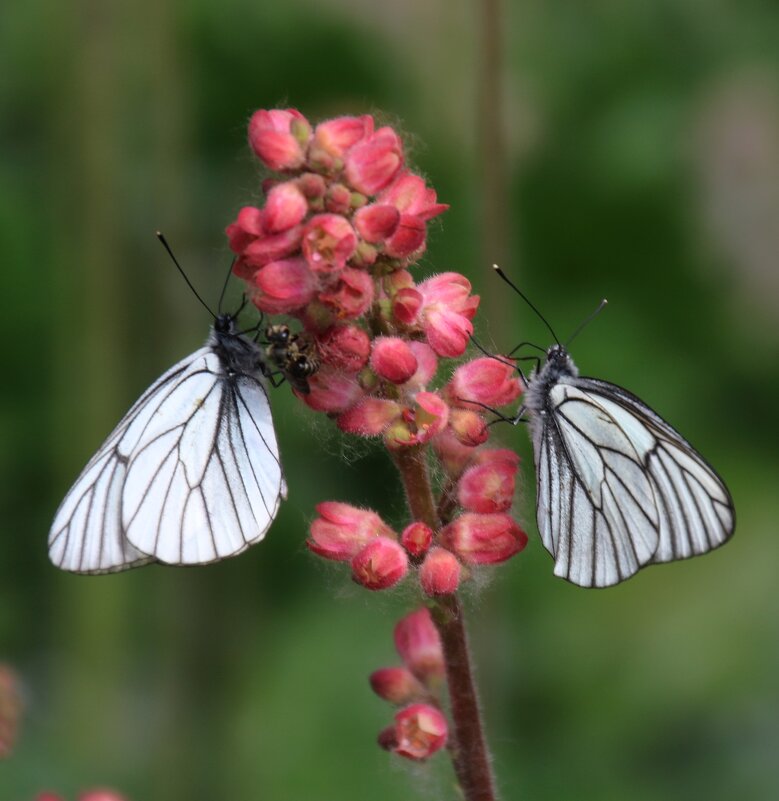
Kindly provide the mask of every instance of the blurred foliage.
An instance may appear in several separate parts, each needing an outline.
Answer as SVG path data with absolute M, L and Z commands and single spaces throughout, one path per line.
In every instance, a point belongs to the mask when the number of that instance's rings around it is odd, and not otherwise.
M 245 145 L 245 121 L 254 108 L 292 104 L 312 118 L 380 110 L 409 134 L 414 161 L 452 207 L 434 233 L 422 269 L 463 271 L 486 298 L 477 324 L 481 337 L 504 351 L 524 337 L 548 342 L 546 329 L 490 273 L 489 222 L 480 218 L 481 177 L 489 154 L 479 147 L 480 5 L 461 2 L 353 3 L 149 2 L 29 0 L 0 10 L 0 216 L 3 371 L 0 492 L 5 526 L 0 545 L 0 656 L 24 677 L 26 713 L 16 752 L 0 769 L 0 798 L 25 801 L 45 787 L 72 795 L 88 785 L 111 784 L 135 801 L 208 801 L 212 799 L 451 798 L 447 760 L 426 767 L 399 765 L 372 743 L 391 711 L 368 691 L 367 673 L 393 661 L 393 621 L 414 602 L 410 590 L 376 598 L 351 587 L 344 573 L 308 559 L 303 543 L 315 503 L 331 498 L 372 505 L 396 525 L 403 521 L 402 495 L 380 450 L 344 442 L 282 389 L 272 397 L 291 494 L 267 540 L 239 558 L 203 569 L 150 568 L 93 580 L 57 573 L 46 560 L 47 527 L 63 491 L 121 413 L 153 378 L 203 339 L 208 322 L 152 236 L 161 227 L 204 296 L 216 297 L 229 261 L 222 229 L 257 192 L 257 172 Z M 605 295 L 611 303 L 573 347 L 581 370 L 627 385 L 660 410 L 695 442 L 729 481 L 739 511 L 738 533 L 731 545 L 703 559 L 649 569 L 616 589 L 586 592 L 554 579 L 533 524 L 532 456 L 523 431 L 500 432 L 527 465 L 519 508 L 533 536 L 527 552 L 470 591 L 469 607 L 487 721 L 504 798 L 546 799 L 765 799 L 779 796 L 779 670 L 776 520 L 779 270 L 779 7 L 772 3 L 612 2 L 549 4 L 530 0 L 503 4 L 504 108 L 491 111 L 507 132 L 505 159 L 511 272 L 564 338 Z

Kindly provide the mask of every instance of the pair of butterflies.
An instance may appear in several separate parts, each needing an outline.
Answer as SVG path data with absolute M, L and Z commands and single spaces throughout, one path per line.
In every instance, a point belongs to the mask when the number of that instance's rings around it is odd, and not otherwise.
M 217 316 L 207 344 L 168 370 L 136 402 L 84 469 L 57 511 L 49 536 L 49 555 L 57 567 L 80 573 L 114 572 L 156 561 L 176 565 L 204 564 L 236 555 L 264 537 L 287 493 L 266 388 L 274 365 L 301 391 L 306 391 L 305 377 L 317 367 L 282 325 L 268 329 L 269 346 L 266 350 L 237 330 L 233 315 Z M 536 516 L 542 541 L 555 560 L 554 573 L 582 587 L 606 587 L 623 581 L 644 566 L 699 555 L 722 545 L 734 533 L 735 513 L 730 494 L 721 478 L 680 434 L 638 398 L 618 386 L 597 379 L 581 377 L 565 348 L 558 343 L 548 348 L 545 361 L 527 379 L 524 401 L 514 422 L 528 414 L 534 449 L 537 490 Z

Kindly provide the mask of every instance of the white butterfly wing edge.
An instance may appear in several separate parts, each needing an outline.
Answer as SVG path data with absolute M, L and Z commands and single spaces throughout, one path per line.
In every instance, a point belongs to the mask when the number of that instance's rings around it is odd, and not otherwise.
M 83 573 L 109 573 L 156 561 L 174 564 L 202 564 L 236 554 L 264 537 L 286 492 L 267 396 L 259 378 L 242 376 L 232 383 L 220 379 L 221 364 L 212 349 L 205 346 L 169 369 L 136 402 L 87 465 L 59 507 L 49 535 L 50 560 L 61 569 Z
M 537 473 L 537 518 L 543 543 L 555 559 L 555 574 L 584 587 L 606 587 L 623 581 L 645 565 L 702 554 L 724 543 L 734 533 L 735 517 L 732 501 L 723 481 L 682 436 L 637 398 L 617 386 L 595 379 L 572 377 L 553 386 L 549 394 L 553 413 L 531 418 Z

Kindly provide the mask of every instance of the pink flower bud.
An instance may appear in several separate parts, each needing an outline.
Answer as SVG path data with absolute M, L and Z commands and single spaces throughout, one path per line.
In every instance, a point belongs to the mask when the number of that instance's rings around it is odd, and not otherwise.
M 419 436 L 419 442 L 427 442 L 445 427 L 448 420 L 449 408 L 440 396 L 432 392 L 418 392 L 414 398 L 415 406 L 414 419 Z
M 307 547 L 316 554 L 328 559 L 343 561 L 351 560 L 367 543 L 379 537 L 388 538 L 395 537 L 394 533 L 374 511 L 359 508 L 343 503 L 330 501 L 318 504 L 316 508 L 319 515 L 310 525 L 310 539 L 306 541 Z
M 446 389 L 446 396 L 450 403 L 457 405 L 468 406 L 468 400 L 490 407 L 499 407 L 514 402 L 521 393 L 522 387 L 515 368 L 513 364 L 489 357 L 480 357 L 459 366 L 455 371 Z M 476 405 L 470 408 L 481 408 Z
M 345 158 L 345 174 L 350 185 L 363 194 L 372 195 L 388 185 L 403 164 L 402 145 L 396 133 L 390 127 L 383 127 L 350 148 Z
M 425 244 L 427 231 L 425 223 L 418 217 L 412 215 L 402 214 L 394 232 L 386 241 L 384 249 L 385 254 L 392 258 L 406 258 L 414 254 L 419 253 Z
M 450 594 L 456 591 L 459 585 L 461 576 L 461 565 L 455 556 L 448 550 L 438 547 L 434 547 L 427 554 L 419 570 L 419 577 L 421 585 L 425 593 L 430 596 L 436 596 Z
M 374 671 L 369 678 L 370 684 L 374 692 L 383 699 L 395 704 L 403 704 L 425 695 L 425 688 L 408 669 L 401 667 L 389 667 Z
M 451 408 L 449 418 L 449 423 L 451 430 L 455 436 L 462 444 L 472 448 L 484 443 L 489 437 L 489 430 L 483 418 L 477 413 L 468 409 Z
M 325 207 L 327 211 L 339 215 L 343 215 L 351 210 L 352 193 L 349 188 L 342 184 L 333 184 L 328 188 L 325 200 Z
M 419 557 L 425 554 L 431 545 L 433 537 L 433 531 L 424 522 L 416 521 L 408 525 L 401 534 L 401 543 L 412 557 Z
M 455 434 L 450 424 L 446 429 L 433 439 L 432 443 L 437 456 L 449 476 L 455 479 L 459 476 L 473 457 L 476 445 L 464 444 Z M 456 415 L 458 410 L 450 408 L 450 418 Z
M 373 342 L 370 363 L 373 370 L 381 377 L 395 384 L 402 384 L 409 380 L 417 371 L 418 365 L 415 355 L 407 342 L 399 337 L 377 337 Z
M 400 417 L 403 408 L 398 402 L 372 397 L 368 397 L 359 403 L 341 414 L 338 418 L 337 424 L 340 429 L 345 432 L 367 437 L 380 435 L 396 420 Z
M 308 172 L 300 175 L 297 180 L 297 184 L 300 190 L 307 199 L 311 201 L 324 197 L 327 189 L 327 185 L 323 177 L 315 173 Z
M 394 631 L 395 646 L 404 663 L 417 678 L 424 683 L 436 682 L 444 676 L 445 664 L 440 636 L 433 622 L 429 610 L 424 606 L 401 619 L 396 625 Z
M 399 755 L 416 760 L 423 760 L 428 758 L 446 745 L 448 734 L 448 728 L 446 719 L 441 711 L 429 704 L 421 703 L 415 703 L 401 710 L 395 715 L 395 739 L 397 744 L 392 750 Z
M 276 233 L 285 231 L 299 224 L 308 213 L 308 204 L 305 196 L 294 182 L 288 181 L 276 185 L 269 192 L 264 209 L 263 223 L 266 230 L 271 233 Z
M 373 118 L 367 115 L 360 117 L 354 117 L 344 116 L 325 121 L 316 126 L 311 146 L 310 159 L 321 168 L 332 169 L 351 147 L 373 133 Z
M 409 287 L 397 291 L 392 300 L 392 313 L 396 320 L 405 325 L 410 325 L 416 322 L 424 301 L 422 294 L 416 289 Z
M 403 579 L 408 571 L 408 558 L 406 552 L 395 540 L 380 536 L 366 544 L 354 557 L 351 563 L 353 580 L 370 590 L 382 590 L 393 586 Z
M 362 270 L 346 267 L 340 273 L 336 285 L 329 291 L 320 293 L 319 300 L 333 311 L 338 319 L 352 319 L 361 316 L 370 308 L 374 295 L 374 284 L 370 275 Z
M 258 110 L 252 116 L 249 123 L 249 143 L 256 154 L 268 168 L 275 170 L 284 170 L 297 169 L 303 165 L 305 158 L 304 147 L 311 133 L 310 125 L 302 114 L 293 108 L 285 110 Z
M 471 284 L 465 277 L 456 273 L 449 272 L 434 276 L 418 285 L 418 290 L 423 294 L 424 304 L 422 314 L 422 326 L 428 342 L 438 355 L 449 357 L 459 356 L 465 351 L 473 328 L 470 321 L 478 307 L 479 297 L 470 295 Z
M 252 300 L 257 307 L 263 311 L 273 314 L 292 312 L 306 305 L 314 298 L 317 287 L 315 278 L 302 258 L 297 258 L 270 262 L 257 271 L 253 278 L 253 287 Z
M 312 410 L 332 413 L 341 413 L 355 405 L 364 396 L 364 391 L 354 377 L 324 365 L 314 375 L 308 378 L 309 394 L 298 395 Z
M 467 564 L 491 564 L 503 562 L 522 550 L 527 545 L 527 536 L 508 514 L 478 514 L 465 512 L 441 531 L 441 540 L 444 545 L 452 550 Z
M 519 457 L 511 451 L 501 449 L 478 451 L 475 463 L 465 471 L 458 482 L 458 502 L 463 508 L 473 512 L 488 513 L 507 511 L 511 506 L 515 488 L 515 481 L 519 461 Z
M 413 405 L 404 411 L 403 419 L 398 421 L 388 428 L 384 436 L 385 445 L 390 448 L 398 448 L 412 446 L 427 442 L 445 428 L 448 419 L 449 409 L 443 399 L 435 393 L 429 392 L 418 392 L 414 398 Z
M 317 340 L 318 351 L 323 363 L 328 364 L 337 369 L 352 373 L 356 373 L 366 365 L 370 354 L 371 344 L 368 334 L 361 328 L 355 325 L 336 325 L 331 327 L 321 336 Z
M 413 375 L 404 385 L 404 390 L 411 391 L 424 388 L 432 379 L 436 374 L 438 363 L 435 353 L 426 343 L 413 340 L 407 343 L 417 361 L 417 370 Z
M 227 226 L 225 232 L 228 237 L 231 250 L 239 255 L 253 241 L 264 234 L 261 209 L 248 206 L 242 208 L 239 212 L 236 221 Z
M 402 216 L 394 206 L 379 204 L 371 204 L 359 209 L 354 216 L 354 225 L 360 236 L 369 243 L 378 243 L 389 238 L 395 233 Z
M 243 249 L 243 258 L 247 264 L 252 265 L 256 268 L 264 265 L 270 262 L 279 260 L 293 255 L 299 251 L 303 229 L 301 225 L 297 225 L 285 231 L 274 234 L 265 234 L 255 239 Z
M 398 209 L 405 214 L 415 216 L 423 220 L 427 220 L 440 214 L 448 209 L 449 205 L 436 203 L 436 191 L 426 187 L 424 181 L 421 177 L 407 171 L 398 174 L 390 186 L 383 191 L 380 196 L 380 202 L 394 205 Z
M 354 252 L 357 244 L 357 236 L 349 223 L 343 216 L 334 214 L 318 214 L 311 218 L 304 227 L 302 241 L 304 254 L 311 268 L 319 273 L 325 273 L 341 270 Z

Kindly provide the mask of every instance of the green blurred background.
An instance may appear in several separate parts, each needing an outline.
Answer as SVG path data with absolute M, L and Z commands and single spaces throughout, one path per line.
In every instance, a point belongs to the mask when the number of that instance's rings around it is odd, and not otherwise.
M 504 429 L 498 435 L 523 455 L 525 469 L 518 507 L 532 537 L 526 552 L 470 590 L 469 615 L 494 763 L 505 799 L 767 799 L 779 797 L 779 678 L 776 394 L 779 387 L 779 7 L 776 3 L 675 0 L 575 3 L 404 0 L 381 4 L 336 0 L 321 2 L 30 0 L 0 10 L 0 220 L 3 371 L 1 454 L 0 656 L 23 676 L 26 712 L 15 754 L 0 766 L 0 800 L 29 801 L 44 787 L 69 795 L 98 784 L 115 786 L 132 801 L 293 800 L 454 798 L 444 756 L 424 767 L 401 764 L 373 744 L 392 711 L 369 692 L 366 676 L 376 667 L 395 663 L 391 627 L 415 601 L 410 588 L 382 598 L 353 588 L 344 571 L 311 559 L 303 544 L 316 502 L 333 498 L 373 506 L 395 525 L 404 522 L 401 493 L 381 450 L 342 440 L 282 388 L 272 398 L 291 494 L 267 540 L 239 558 L 201 569 L 146 568 L 117 576 L 86 578 L 58 573 L 46 560 L 46 531 L 58 502 L 90 454 L 143 387 L 205 337 L 208 321 L 152 235 L 161 227 L 202 294 L 216 299 L 229 259 L 222 229 L 258 192 L 257 170 L 245 144 L 245 123 L 254 108 L 293 105 L 312 118 L 379 111 L 408 134 L 412 160 L 452 207 L 433 231 L 422 269 L 463 271 L 485 299 L 476 327 L 484 341 L 504 350 L 526 337 L 547 344 L 545 328 L 491 275 L 490 262 L 501 261 L 565 337 L 606 295 L 611 305 L 577 340 L 573 352 L 582 371 L 626 385 L 661 411 L 716 464 L 732 489 L 740 519 L 734 541 L 708 557 L 651 569 L 613 590 L 585 592 L 556 579 L 534 528 L 532 459 L 524 430 Z

